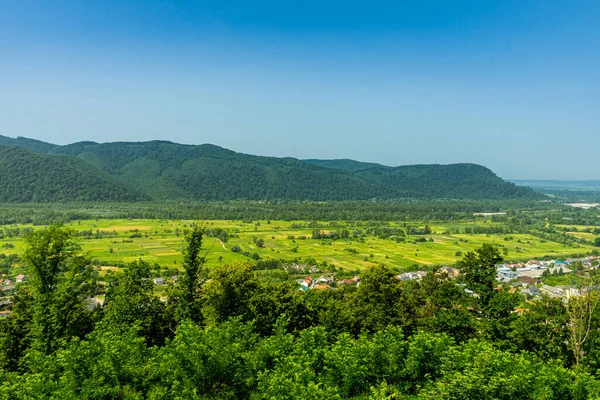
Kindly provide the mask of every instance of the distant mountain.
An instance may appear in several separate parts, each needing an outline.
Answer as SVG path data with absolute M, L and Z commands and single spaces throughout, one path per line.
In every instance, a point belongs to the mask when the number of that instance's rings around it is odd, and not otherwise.
M 147 195 L 128 188 L 113 177 L 95 168 L 84 161 L 77 158 L 45 155 L 37 154 L 22 148 L 0 145 L 0 202 L 47 202 L 70 201 L 127 201 L 150 200 Z
M 415 165 L 392 167 L 371 163 L 366 163 L 350 160 L 305 160 L 305 162 L 315 165 L 327 166 L 345 171 L 366 181 L 398 191 L 400 197 L 431 198 L 482 199 L 535 197 L 530 189 L 526 188 L 504 181 L 487 168 L 479 165 L 466 163 L 445 165 Z
M 424 165 L 392 167 L 349 160 L 300 160 L 292 158 L 261 157 L 239 153 L 212 145 L 185 145 L 164 141 L 103 143 L 82 142 L 59 146 L 24 138 L 14 139 L 0 136 L 0 143 L 23 147 L 39 153 L 79 160 L 95 171 L 103 171 L 106 176 L 137 193 L 141 192 L 155 200 L 226 200 L 237 199 L 260 200 L 300 200 L 323 201 L 407 198 L 425 199 L 444 198 L 466 199 L 535 198 L 541 196 L 531 190 L 504 181 L 487 168 L 475 164 Z

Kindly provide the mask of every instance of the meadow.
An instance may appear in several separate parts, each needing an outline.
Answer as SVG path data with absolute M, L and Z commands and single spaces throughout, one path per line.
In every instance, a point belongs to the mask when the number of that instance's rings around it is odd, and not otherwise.
M 594 246 L 587 245 L 570 246 L 539 238 L 529 234 L 475 234 L 453 233 L 477 225 L 495 226 L 490 220 L 456 224 L 444 223 L 430 225 L 431 234 L 422 235 L 407 235 L 399 240 L 394 236 L 384 238 L 367 234 L 360 237 L 352 237 L 355 231 L 364 232 L 375 224 L 353 222 L 261 221 L 250 221 L 212 220 L 208 221 L 143 219 L 101 219 L 73 221 L 65 225 L 74 230 L 84 253 L 108 266 L 135 261 L 139 259 L 168 268 L 178 268 L 181 263 L 185 232 L 194 224 L 198 224 L 208 230 L 222 229 L 228 233 L 228 238 L 222 240 L 216 237 L 206 236 L 203 245 L 206 255 L 206 266 L 210 268 L 219 264 L 252 261 L 255 253 L 263 260 L 274 259 L 309 261 L 351 271 L 360 271 L 372 266 L 382 264 L 398 270 L 414 269 L 422 266 L 441 265 L 453 265 L 467 252 L 487 243 L 494 243 L 499 246 L 505 259 L 517 261 L 544 257 L 561 258 L 594 251 Z M 18 253 L 22 250 L 23 240 L 20 236 L 5 237 L 0 240 L 0 253 L 9 254 Z M 324 232 L 347 230 L 350 236 L 343 239 L 311 239 L 314 228 Z M 381 223 L 376 226 L 393 229 L 406 227 L 407 223 Z M 18 225 L 19 229 L 36 228 L 30 225 Z M 241 252 L 233 252 L 234 245 L 239 248 Z M 411 226 L 424 227 L 416 222 Z

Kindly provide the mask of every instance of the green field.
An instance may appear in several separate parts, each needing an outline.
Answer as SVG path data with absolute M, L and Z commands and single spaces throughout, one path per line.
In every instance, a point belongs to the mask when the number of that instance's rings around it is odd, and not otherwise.
M 227 242 L 222 242 L 213 237 L 205 237 L 204 244 L 207 259 L 206 266 L 210 267 L 224 263 L 254 261 L 248 257 L 230 250 L 237 245 L 244 251 L 260 254 L 261 259 L 277 258 L 286 260 L 314 258 L 319 264 L 326 262 L 337 267 L 352 270 L 361 270 L 373 265 L 381 264 L 402 269 L 419 265 L 430 265 L 453 264 L 461 258 L 458 252 L 464 253 L 479 247 L 483 243 L 496 243 L 503 249 L 504 257 L 510 260 L 524 260 L 537 257 L 549 256 L 558 258 L 578 254 L 591 252 L 594 248 L 587 245 L 573 247 L 545 240 L 526 234 L 511 234 L 508 241 L 504 235 L 489 234 L 444 234 L 450 229 L 462 228 L 475 225 L 471 223 L 431 225 L 432 234 L 406 237 L 405 241 L 399 243 L 390 238 L 384 239 L 368 235 L 360 239 L 349 238 L 334 240 L 311 239 L 312 230 L 305 221 L 255 221 L 251 222 L 233 221 L 123 220 L 108 219 L 75 221 L 67 225 L 77 232 L 110 233 L 111 237 L 77 237 L 84 252 L 92 258 L 110 263 L 129 262 L 140 259 L 167 267 L 178 267 L 180 262 L 185 230 L 190 229 L 190 224 L 196 223 L 208 229 L 223 228 L 231 236 Z M 10 254 L 20 252 L 24 241 L 19 237 L 6 237 L 0 241 L 0 253 Z M 344 229 L 351 231 L 367 229 L 367 224 L 331 223 L 319 223 L 319 229 L 326 232 Z M 255 244 L 254 238 L 264 239 L 264 248 Z M 403 227 L 397 223 L 383 224 L 388 227 Z M 488 221 L 481 221 L 477 224 L 493 225 Z M 418 239 L 427 239 L 423 242 L 414 242 Z M 7 249 L 7 242 L 14 246 Z M 28 225 L 20 225 L 21 230 Z

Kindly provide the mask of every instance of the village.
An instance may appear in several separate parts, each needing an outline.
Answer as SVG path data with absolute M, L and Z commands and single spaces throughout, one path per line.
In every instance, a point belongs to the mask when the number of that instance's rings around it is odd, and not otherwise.
M 550 276 L 562 276 L 571 274 L 575 271 L 588 271 L 595 270 L 599 263 L 599 256 L 589 256 L 580 258 L 568 258 L 564 260 L 539 260 L 533 259 L 526 262 L 509 264 L 496 264 L 497 271 L 496 280 L 498 284 L 497 289 L 508 287 L 508 291 L 512 293 L 518 291 L 530 299 L 539 299 L 545 296 L 552 298 L 560 298 L 566 303 L 570 297 L 580 295 L 580 289 L 573 285 L 558 285 L 552 286 L 544 283 L 544 278 Z M 345 285 L 354 286 L 360 285 L 360 276 L 357 275 L 349 279 L 336 279 L 335 274 L 320 270 L 317 266 L 308 266 L 300 264 L 293 264 L 285 267 L 286 269 L 300 273 L 322 274 L 315 278 L 310 276 L 295 280 L 299 289 L 303 291 L 336 289 Z M 411 281 L 420 280 L 431 272 L 423 270 L 397 274 L 395 278 L 402 281 Z M 437 269 L 437 274 L 444 274 L 450 279 L 457 279 L 461 274 L 460 269 L 446 266 Z M 471 290 L 465 288 L 465 293 L 474 294 Z

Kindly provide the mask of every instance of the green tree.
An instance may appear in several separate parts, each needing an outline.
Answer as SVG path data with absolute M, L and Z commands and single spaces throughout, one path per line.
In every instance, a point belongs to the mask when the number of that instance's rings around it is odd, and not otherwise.
M 348 296 L 348 303 L 343 306 L 347 308 L 347 322 L 349 331 L 355 335 L 364 330 L 372 332 L 384 329 L 388 325 L 398 325 L 410 330 L 414 324 L 414 313 L 410 306 L 403 288 L 402 282 L 395 278 L 394 273 L 388 268 L 384 266 L 377 266 L 369 269 L 362 277 L 357 290 Z
M 145 262 L 141 260 L 127 265 L 121 278 L 116 285 L 113 285 L 107 294 L 105 301 L 103 322 L 113 329 L 125 330 L 137 323 L 139 327 L 139 332 L 146 340 L 149 345 L 162 345 L 166 338 L 170 337 L 172 332 L 169 328 L 172 324 L 171 315 L 166 309 L 165 304 L 153 294 L 153 283 L 150 278 L 150 266 Z
M 213 270 L 211 275 L 212 279 L 203 285 L 201 293 L 202 305 L 202 313 L 206 320 L 207 325 L 215 325 L 225 321 L 229 318 L 239 316 L 245 321 L 251 320 L 252 315 L 250 308 L 250 300 L 254 295 L 258 287 L 258 282 L 253 273 L 251 264 L 246 263 L 226 265 L 217 267 Z
M 30 345 L 30 332 L 32 316 L 31 317 L 32 295 L 30 286 L 23 286 L 15 295 L 13 299 L 13 305 L 10 318 L 0 323 L 0 370 L 5 369 L 8 371 L 23 371 L 21 361 Z
M 201 274 L 204 258 L 201 253 L 204 231 L 200 227 L 196 226 L 186 235 L 186 243 L 183 252 L 184 259 L 182 264 L 184 271 L 177 285 L 172 292 L 170 302 L 174 304 L 175 318 L 179 321 L 188 319 L 196 323 L 202 322 L 201 304 L 200 299 Z
M 47 228 L 34 231 L 25 238 L 25 248 L 22 258 L 29 270 L 33 301 L 32 306 L 32 326 L 31 330 L 32 346 L 44 354 L 50 354 L 58 348 L 60 339 L 85 335 L 91 328 L 91 316 L 85 306 L 85 301 L 94 291 L 94 281 L 91 268 L 86 258 L 77 255 L 79 247 L 72 238 L 72 231 L 56 224 Z
M 486 243 L 480 248 L 469 252 L 465 255 L 460 263 L 462 273 L 464 281 L 469 289 L 473 290 L 480 298 L 484 305 L 488 303 L 492 296 L 497 272 L 496 265 L 503 260 L 497 248 L 490 244 Z

